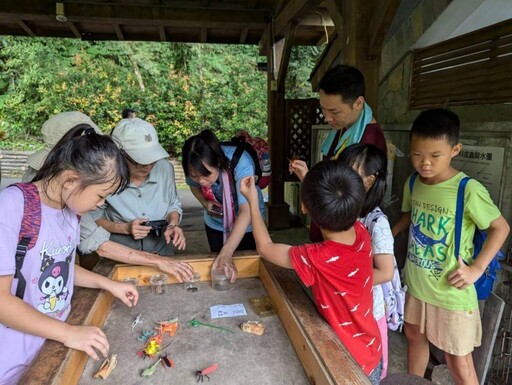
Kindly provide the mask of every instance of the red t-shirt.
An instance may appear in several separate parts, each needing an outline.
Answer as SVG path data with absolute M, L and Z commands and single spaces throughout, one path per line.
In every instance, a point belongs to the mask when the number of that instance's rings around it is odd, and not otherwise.
M 362 224 L 358 222 L 354 225 L 356 232 L 356 239 L 353 245 L 347 245 L 332 241 L 325 241 L 321 243 L 291 247 L 289 254 L 295 271 L 306 286 L 311 286 L 313 294 L 318 310 L 334 330 L 340 339 L 366 374 L 370 374 L 378 365 L 382 356 L 380 333 L 376 322 L 373 316 L 373 296 L 372 292 L 373 280 L 373 259 L 370 236 Z
M 382 130 L 381 126 L 377 123 L 368 123 L 366 127 L 362 137 L 359 143 L 371 144 L 381 149 L 387 158 L 387 147 L 385 137 Z M 313 223 L 311 223 L 309 233 L 309 237 L 312 242 L 323 242 L 323 237 L 319 228 Z M 327 156 L 325 156 L 323 160 L 327 160 L 332 158 L 334 154 L 335 148 L 338 142 L 340 137 L 343 130 L 339 130 L 335 138 Z

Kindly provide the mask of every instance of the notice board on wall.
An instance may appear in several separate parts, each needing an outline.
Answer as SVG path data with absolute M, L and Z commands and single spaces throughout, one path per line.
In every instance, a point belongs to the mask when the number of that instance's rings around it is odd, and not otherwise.
M 464 172 L 471 177 L 477 180 L 485 186 L 489 192 L 491 197 L 496 204 L 498 204 L 500 195 L 502 174 L 503 173 L 504 151 L 503 147 L 478 146 L 464 145 L 462 150 L 457 157 L 453 158 L 452 164 L 454 168 Z

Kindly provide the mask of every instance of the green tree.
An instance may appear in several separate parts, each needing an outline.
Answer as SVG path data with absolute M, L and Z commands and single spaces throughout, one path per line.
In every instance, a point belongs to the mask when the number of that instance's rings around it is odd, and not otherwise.
M 69 39 L 3 37 L 0 46 L 0 123 L 8 133 L 10 140 L 2 142 L 3 146 L 13 146 L 13 141 L 22 140 L 41 145 L 34 137 L 39 136 L 42 123 L 51 115 L 68 110 L 78 110 L 88 114 L 107 134 L 114 127 L 123 108 L 134 108 L 140 116 L 155 125 L 164 146 L 179 150 L 186 138 L 205 128 L 211 128 L 219 132 L 220 139 L 226 139 L 242 128 L 252 135 L 267 137 L 266 74 L 256 70 L 256 63 L 261 60 L 256 46 L 131 42 L 85 42 Z M 311 97 L 308 79 L 317 51 L 302 47 L 293 49 L 287 83 L 289 88 L 288 97 Z

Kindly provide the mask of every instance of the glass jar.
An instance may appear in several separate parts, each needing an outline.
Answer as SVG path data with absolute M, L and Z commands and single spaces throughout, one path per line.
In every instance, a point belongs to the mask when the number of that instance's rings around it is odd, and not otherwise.
M 166 292 L 166 288 L 168 277 L 166 274 L 155 274 L 150 277 L 151 292 L 156 295 L 164 294 Z
M 184 280 L 183 284 L 184 288 L 185 291 L 193 293 L 193 292 L 197 292 L 199 289 L 199 284 L 201 277 L 200 273 L 198 272 L 194 272 L 193 277 L 188 280 Z
M 231 282 L 229 277 L 225 275 L 224 269 L 222 268 L 216 268 L 218 269 L 213 269 L 211 273 L 212 277 L 212 287 L 214 290 L 221 291 L 228 291 L 234 288 L 234 283 Z

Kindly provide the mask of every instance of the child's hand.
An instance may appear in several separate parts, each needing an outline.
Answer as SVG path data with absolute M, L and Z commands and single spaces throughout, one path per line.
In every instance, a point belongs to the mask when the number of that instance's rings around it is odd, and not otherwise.
M 291 160 L 289 164 L 289 170 L 290 174 L 295 173 L 301 182 L 303 181 L 305 177 L 309 170 L 307 165 L 305 161 L 299 160 Z
M 478 280 L 482 273 L 475 268 L 472 268 L 472 266 L 467 266 L 463 261 L 459 255 L 458 261 L 458 265 L 456 269 L 448 275 L 449 284 L 454 287 L 460 290 L 466 289 L 469 286 Z
M 248 202 L 253 202 L 258 200 L 257 190 L 256 189 L 254 176 L 249 176 L 242 179 L 240 185 L 240 191 L 245 198 L 246 198 Z
M 132 284 L 110 280 L 107 290 L 111 292 L 111 294 L 118 298 L 125 304 L 129 307 L 135 306 L 138 301 L 138 292 L 136 288 Z
M 102 330 L 97 327 L 89 326 L 70 326 L 70 331 L 67 336 L 67 337 L 62 343 L 67 347 L 82 351 L 89 355 L 92 359 L 99 360 L 99 357 L 96 351 L 99 351 L 103 357 L 107 357 L 109 350 L 109 344 L 106 336 Z

